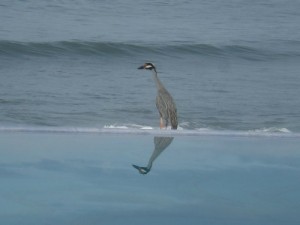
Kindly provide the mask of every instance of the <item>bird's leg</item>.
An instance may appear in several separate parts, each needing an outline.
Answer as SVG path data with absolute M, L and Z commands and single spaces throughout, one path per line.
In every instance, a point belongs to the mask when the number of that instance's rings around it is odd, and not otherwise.
M 166 126 L 165 126 L 163 118 L 161 116 L 160 121 L 160 129 L 166 128 Z

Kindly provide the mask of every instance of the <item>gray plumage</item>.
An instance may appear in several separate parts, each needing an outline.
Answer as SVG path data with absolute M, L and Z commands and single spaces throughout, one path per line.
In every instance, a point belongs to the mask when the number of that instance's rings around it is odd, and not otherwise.
M 156 84 L 157 88 L 156 106 L 159 112 L 160 116 L 160 127 L 167 127 L 170 121 L 171 125 L 172 130 L 173 129 L 177 129 L 178 124 L 177 117 L 177 110 L 176 105 L 171 95 L 170 94 L 158 78 L 157 73 L 155 66 L 151 63 L 145 63 L 144 65 L 138 68 L 139 69 L 143 69 L 152 70 L 153 72 L 154 80 Z

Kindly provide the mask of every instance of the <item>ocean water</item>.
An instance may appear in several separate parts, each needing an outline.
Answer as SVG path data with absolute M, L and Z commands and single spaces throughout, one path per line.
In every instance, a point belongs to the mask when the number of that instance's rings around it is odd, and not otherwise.
M 300 24 L 300 0 L 252 0 L 184 0 L 138 0 L 51 0 L 0 0 L 0 224 L 63 224 L 150 224 L 275 225 L 299 225 L 300 202 L 299 163 L 300 127 Z M 179 130 L 159 130 L 159 115 L 155 106 L 156 89 L 151 72 L 138 70 L 139 66 L 148 61 L 155 63 L 160 78 L 175 100 L 178 110 Z
M 155 86 L 150 72 L 136 69 L 145 62 L 149 61 L 155 63 L 160 78 L 177 102 L 180 132 L 204 133 L 288 135 L 299 136 L 300 130 L 300 78 L 299 74 L 300 68 L 300 2 L 295 0 L 281 1 L 249 1 L 243 0 L 215 1 L 197 0 L 143 1 L 67 0 L 45 1 L 30 0 L 26 1 L 13 1 L 3 0 L 0 4 L 0 126 L 1 132 L 12 131 L 105 132 L 116 129 L 126 129 L 132 131 L 158 130 L 159 118 L 155 103 Z
M 152 137 L 148 135 L 72 134 L 24 132 L 26 133 L 1 133 L 0 138 L 1 147 L 0 168 L 0 223 L 12 225 L 46 225 L 53 224 L 62 225 L 87 224 L 91 225 L 140 224 L 149 225 L 153 224 L 224 225 L 299 225 L 300 193 L 299 171 L 300 165 L 299 138 L 275 137 L 222 137 L 206 136 Z M 146 173 L 140 174 L 132 165 L 146 167 Z

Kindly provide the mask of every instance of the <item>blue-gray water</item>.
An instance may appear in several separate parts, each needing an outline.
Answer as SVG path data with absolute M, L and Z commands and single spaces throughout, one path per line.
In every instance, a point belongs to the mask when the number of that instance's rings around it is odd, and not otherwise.
M 178 224 L 299 225 L 299 199 L 300 75 L 300 2 L 296 0 L 279 1 L 237 0 L 136 1 L 130 0 L 51 0 L 0 0 L 0 224 L 62 224 Z M 156 65 L 160 78 L 176 101 L 179 119 L 179 131 L 159 130 L 158 113 L 155 106 L 155 86 L 150 72 L 137 70 L 147 60 Z
M 1 151 L 0 164 L 0 223 L 12 225 L 79 225 L 83 224 L 96 225 L 114 225 L 118 224 L 133 225 L 172 224 L 207 225 L 299 225 L 300 189 L 299 175 L 300 165 L 299 138 L 281 137 L 247 137 L 181 136 L 173 138 L 160 136 L 154 138 L 150 135 L 132 135 L 32 133 L 26 133 L 5 133 L 0 135 L 0 147 Z M 132 164 L 144 167 L 149 165 L 148 161 L 153 161 L 151 169 L 146 175 L 139 174 Z
M 137 70 L 146 60 L 155 63 L 161 80 L 172 94 L 177 104 L 180 128 L 184 130 L 221 131 L 298 134 L 300 130 L 300 75 L 300 22 L 300 1 L 242 1 L 198 1 L 194 0 L 186 1 L 103 1 L 82 0 L 70 1 L 65 0 L 57 1 L 3 1 L 0 5 L 0 127 L 2 131 L 18 129 L 55 130 L 101 129 L 106 127 L 143 128 L 158 128 L 158 113 L 155 107 L 156 90 L 150 72 Z

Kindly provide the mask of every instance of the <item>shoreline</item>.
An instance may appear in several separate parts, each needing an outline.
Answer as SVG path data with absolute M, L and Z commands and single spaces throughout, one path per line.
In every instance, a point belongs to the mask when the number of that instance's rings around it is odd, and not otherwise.
M 164 130 L 147 126 L 139 126 L 137 127 L 121 126 L 117 126 L 91 127 L 29 127 L 24 126 L 8 127 L 0 126 L 0 134 L 4 134 L 8 133 L 13 134 L 21 133 L 44 134 L 92 134 L 111 135 L 115 134 L 126 135 L 156 135 L 160 136 L 166 135 L 178 137 L 183 136 L 192 136 L 199 137 L 203 136 L 222 137 L 269 137 L 296 138 L 300 138 L 300 133 L 292 132 L 285 128 L 265 128 L 261 129 L 249 130 L 245 131 L 241 130 L 233 131 L 235 130 L 215 130 L 206 128 L 192 129 L 186 129 L 180 128 L 177 130 L 172 130 L 169 128 Z

